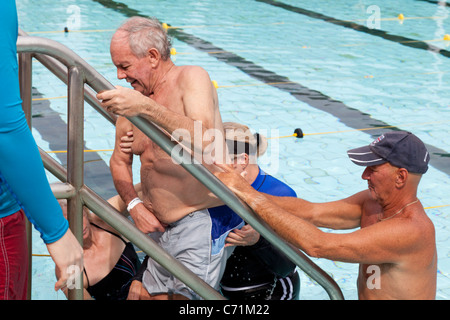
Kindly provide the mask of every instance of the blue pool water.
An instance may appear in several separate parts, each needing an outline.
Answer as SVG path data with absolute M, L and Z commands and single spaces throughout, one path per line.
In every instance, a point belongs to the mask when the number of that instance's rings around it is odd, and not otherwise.
M 113 84 L 128 85 L 118 81 L 109 54 L 109 41 L 114 29 L 128 16 L 136 14 L 154 16 L 181 32 L 172 41 L 177 54 L 172 57 L 177 65 L 195 64 L 204 67 L 218 84 L 219 101 L 223 120 L 241 122 L 271 138 L 269 152 L 261 160 L 261 167 L 293 187 L 300 197 L 319 202 L 341 199 L 366 188 L 366 184 L 361 178 L 362 169 L 348 161 L 346 150 L 370 143 L 377 130 L 354 130 L 390 126 L 414 132 L 431 148 L 432 160 L 430 169 L 422 180 L 418 196 L 435 225 L 439 258 L 437 299 L 450 299 L 450 252 L 448 244 L 450 221 L 450 181 L 449 140 L 450 104 L 449 77 L 450 41 L 443 41 L 444 34 L 450 34 L 449 5 L 439 5 L 432 1 L 366 1 L 362 0 L 272 1 L 159 1 L 17 0 L 20 27 L 31 35 L 50 38 L 66 45 L 92 65 Z M 62 126 L 67 120 L 66 101 L 66 87 L 38 63 L 33 63 L 33 80 L 36 107 L 33 133 L 40 147 L 47 151 L 55 150 L 53 139 L 38 126 L 45 117 L 56 117 Z M 111 150 L 114 143 L 114 127 L 85 104 L 85 133 L 86 147 L 95 150 Z M 34 256 L 33 261 L 33 299 L 63 299 L 62 293 L 53 293 L 54 276 L 52 260 L 47 257 Z M 312 259 L 338 282 L 346 299 L 356 299 L 357 265 L 317 259 Z M 301 299 L 329 299 L 324 290 L 302 273 Z M 33 254 L 47 253 L 38 236 L 34 235 Z M 111 151 L 98 151 L 99 162 L 107 167 Z M 290 137 L 297 127 L 307 134 L 302 140 Z M 94 184 L 92 188 L 106 197 L 112 192 Z M 135 180 L 139 179 L 139 168 L 134 166 Z M 379 23 L 376 29 L 367 28 L 375 22 Z M 63 32 L 65 26 L 70 26 L 70 33 Z M 51 154 L 59 161 L 64 161 L 55 154 Z M 403 13 L 404 21 L 396 18 Z M 50 182 L 57 181 L 49 175 Z

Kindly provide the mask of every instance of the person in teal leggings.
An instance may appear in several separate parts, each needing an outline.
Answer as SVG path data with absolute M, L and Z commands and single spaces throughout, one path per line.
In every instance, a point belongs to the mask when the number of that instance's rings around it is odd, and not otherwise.
M 55 285 L 55 291 L 64 286 L 74 265 L 82 269 L 82 248 L 68 227 L 68 222 L 63 216 L 62 211 L 50 188 L 39 153 L 37 146 L 29 129 L 21 105 L 18 74 L 17 52 L 16 45 L 18 34 L 18 21 L 15 0 L 4 0 L 0 12 L 0 88 L 1 92 L 0 107 L 0 168 L 1 182 L 0 189 L 2 193 L 0 200 L 3 204 L 9 203 L 11 207 L 6 204 L 4 210 L 0 210 L 0 299 L 23 299 L 26 295 L 12 284 L 16 281 L 22 282 L 26 274 L 26 260 L 22 259 L 27 250 L 23 248 L 23 240 L 25 227 L 23 213 L 39 232 L 51 255 L 56 265 L 58 280 Z

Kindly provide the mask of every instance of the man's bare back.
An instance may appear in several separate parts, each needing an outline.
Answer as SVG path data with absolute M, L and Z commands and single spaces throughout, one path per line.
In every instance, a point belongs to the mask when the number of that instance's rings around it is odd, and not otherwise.
M 404 251 L 397 260 L 389 263 L 373 264 L 368 263 L 360 264 L 358 279 L 358 291 L 359 299 L 428 299 L 434 299 L 436 290 L 437 255 L 435 245 L 435 235 L 434 226 L 423 210 L 422 206 L 413 204 L 399 212 L 397 216 L 393 216 L 384 220 L 380 220 L 383 215 L 381 206 L 374 199 L 368 199 L 365 204 L 363 214 L 361 218 L 361 228 L 368 228 L 379 223 L 384 225 L 385 232 L 396 232 L 395 229 L 400 228 L 406 234 L 402 237 L 407 237 L 408 230 L 420 230 L 420 233 L 410 240 L 418 242 L 411 245 L 414 249 Z

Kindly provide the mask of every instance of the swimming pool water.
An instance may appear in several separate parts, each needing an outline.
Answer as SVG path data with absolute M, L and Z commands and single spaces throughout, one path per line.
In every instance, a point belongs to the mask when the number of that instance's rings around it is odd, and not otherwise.
M 291 137 L 270 140 L 269 152 L 261 160 L 262 167 L 293 187 L 300 197 L 319 202 L 336 200 L 367 188 L 361 177 L 362 170 L 349 161 L 346 155 L 346 150 L 370 143 L 377 130 L 353 130 L 385 125 L 412 131 L 432 148 L 432 165 L 420 184 L 419 197 L 435 225 L 439 260 L 437 299 L 450 299 L 449 258 L 450 194 L 449 129 L 449 41 L 443 40 L 444 35 L 450 33 L 449 8 L 430 1 L 358 1 L 354 0 L 332 1 L 213 1 L 147 1 L 127 0 L 117 1 L 103 0 L 91 1 L 17 0 L 20 27 L 31 35 L 50 38 L 66 45 L 92 65 L 113 84 L 128 85 L 118 80 L 109 55 L 109 41 L 114 29 L 128 16 L 136 14 L 154 16 L 181 32 L 172 41 L 177 54 L 172 57 L 177 65 L 195 64 L 204 67 L 218 84 L 219 101 L 223 120 L 245 123 L 255 130 L 273 137 L 292 135 L 296 127 L 308 134 L 302 140 Z M 36 97 L 35 104 L 47 108 L 37 109 L 42 117 L 55 116 L 63 125 L 67 118 L 65 86 L 38 63 L 33 63 L 33 78 Z M 87 147 L 94 150 L 113 149 L 115 128 L 85 104 L 85 138 Z M 33 299 L 61 299 L 63 294 L 52 293 L 54 274 L 51 258 L 34 256 L 33 261 Z M 357 265 L 317 259 L 313 259 L 321 268 L 330 273 L 340 286 L 346 299 L 356 299 Z M 325 291 L 302 273 L 301 299 L 329 299 Z M 34 136 L 42 149 L 50 151 L 51 138 L 38 129 L 39 118 L 35 118 Z M 373 13 L 368 11 L 369 5 L 379 9 L 379 30 L 366 28 Z M 47 253 L 36 234 L 32 253 Z M 96 152 L 107 167 L 111 152 Z M 94 186 L 94 190 L 106 197 L 111 194 L 101 186 Z M 137 182 L 139 169 L 136 165 L 133 170 Z M 398 14 L 404 14 L 405 20 L 398 20 Z M 71 32 L 62 32 L 70 24 Z M 432 50 L 424 50 L 428 44 Z

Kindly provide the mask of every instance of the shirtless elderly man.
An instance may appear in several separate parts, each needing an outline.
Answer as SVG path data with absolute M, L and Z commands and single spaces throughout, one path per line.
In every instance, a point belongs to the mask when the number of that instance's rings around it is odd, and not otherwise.
M 347 151 L 350 158 L 356 165 L 366 166 L 361 178 L 368 181 L 368 189 L 342 200 L 326 203 L 313 203 L 297 198 L 279 198 L 262 194 L 253 189 L 247 182 L 225 165 L 219 165 L 227 172 L 215 174 L 275 230 L 288 241 L 304 251 L 310 256 L 360 264 L 358 280 L 358 293 L 360 299 L 434 299 L 436 292 L 437 268 L 437 258 L 434 225 L 425 213 L 423 207 L 417 197 L 417 188 L 422 175 L 428 170 L 429 155 L 423 142 L 410 132 L 386 132 L 368 146 Z M 361 227 L 356 231 L 345 234 L 325 233 L 316 227 L 339 229 L 350 229 Z
M 211 234 L 211 225 L 219 223 L 226 226 L 227 232 L 238 226 L 232 224 L 236 219 L 224 219 L 220 221 L 212 221 L 206 208 L 213 207 L 222 203 L 205 187 L 124 117 L 119 117 L 116 124 L 116 143 L 110 165 L 116 189 L 128 207 L 129 212 L 139 229 L 144 232 L 164 232 L 159 238 L 159 244 L 168 252 L 213 287 L 217 289 L 229 252 L 228 248 L 221 250 L 219 254 L 211 255 L 211 240 L 221 235 Z M 175 66 L 170 57 L 170 41 L 158 20 L 138 17 L 127 19 L 113 36 L 110 49 L 112 60 L 117 69 L 118 79 L 126 79 L 135 90 L 121 87 L 97 94 L 97 98 L 102 101 L 102 106 L 119 115 L 129 117 L 138 115 L 151 121 L 165 130 L 170 134 L 181 129 L 194 139 L 197 128 L 201 127 L 202 144 L 193 146 L 201 153 L 205 146 L 214 142 L 218 144 L 218 148 L 225 148 L 221 115 L 219 113 L 217 93 L 206 71 L 198 66 Z M 155 261 L 150 261 L 143 277 L 143 285 L 151 295 L 167 297 L 171 294 L 181 294 L 188 298 L 195 299 L 199 297 L 177 279 L 172 276 Z M 131 166 L 133 155 L 120 151 L 120 141 L 129 131 L 133 131 L 134 139 L 131 152 L 140 156 L 141 170 L 142 203 L 133 186 Z

